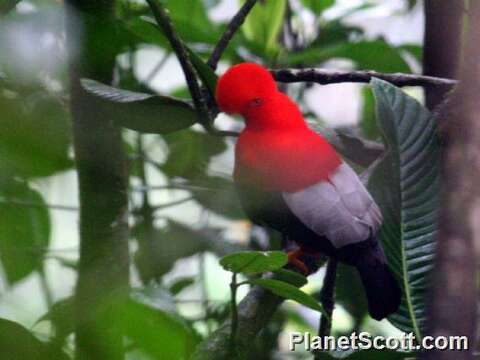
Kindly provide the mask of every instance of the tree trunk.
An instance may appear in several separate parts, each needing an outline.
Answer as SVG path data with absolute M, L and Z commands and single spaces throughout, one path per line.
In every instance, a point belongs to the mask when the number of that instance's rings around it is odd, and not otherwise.
M 447 1 L 424 0 L 425 18 L 424 50 L 423 65 L 423 71 L 424 75 L 454 79 L 457 75 L 457 69 L 460 58 L 462 28 L 464 9 L 464 0 Z M 448 88 L 436 87 L 428 87 L 426 90 L 426 106 L 431 110 L 441 103 L 448 91 Z
M 443 126 L 446 145 L 443 157 L 443 178 L 444 184 L 435 269 L 433 273 L 433 287 L 430 314 L 430 334 L 434 336 L 451 336 L 466 335 L 469 340 L 469 351 L 460 352 L 442 351 L 433 351 L 425 354 L 425 359 L 473 359 L 477 315 L 476 262 L 475 249 L 478 255 L 480 240 L 479 218 L 480 214 L 480 188 L 478 184 L 478 174 L 480 174 L 480 102 L 478 97 L 480 93 L 480 25 L 477 21 L 480 17 L 480 1 L 471 1 L 470 24 L 461 71 L 461 84 L 452 96 L 447 113 L 439 115 L 444 117 Z
M 114 126 L 112 120 L 98 112 L 95 99 L 91 98 L 81 87 L 79 81 L 82 77 L 91 78 L 106 83 L 111 82 L 116 52 L 113 42 L 115 36 L 110 30 L 114 12 L 115 0 L 71 0 L 66 2 L 67 8 L 66 28 L 70 55 L 71 109 L 73 123 L 74 147 L 80 190 L 80 257 L 75 299 L 76 312 L 75 327 L 76 359 L 120 360 L 124 358 L 123 332 L 111 324 L 116 303 L 120 304 L 128 296 L 129 282 L 128 234 L 127 213 L 127 176 L 120 130 Z

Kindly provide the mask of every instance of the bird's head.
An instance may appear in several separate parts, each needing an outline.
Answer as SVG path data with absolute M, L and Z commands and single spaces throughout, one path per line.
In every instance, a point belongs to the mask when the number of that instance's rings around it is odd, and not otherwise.
M 272 76 L 267 69 L 257 64 L 251 63 L 243 63 L 234 66 L 227 70 L 220 78 L 217 84 L 216 91 L 216 99 L 221 111 L 231 114 L 242 114 L 252 107 L 260 106 L 266 98 L 277 92 L 277 86 Z

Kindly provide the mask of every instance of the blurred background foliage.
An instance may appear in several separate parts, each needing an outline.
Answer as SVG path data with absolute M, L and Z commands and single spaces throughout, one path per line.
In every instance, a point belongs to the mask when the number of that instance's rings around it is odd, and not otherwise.
M 77 228 L 78 194 L 73 158 L 69 108 L 67 49 L 65 38 L 63 1 L 49 0 L 4 1 L 0 2 L 0 321 L 0 351 L 10 359 L 69 359 L 73 352 L 73 328 L 72 301 L 77 268 L 78 234 Z M 124 144 L 129 166 L 131 280 L 132 290 L 131 301 L 120 309 L 112 324 L 128 329 L 128 359 L 180 359 L 188 357 L 196 343 L 206 338 L 228 317 L 229 275 L 218 264 L 218 257 L 243 249 L 281 249 L 278 236 L 251 225 L 239 207 L 231 180 L 233 139 L 209 136 L 195 121 L 191 108 L 169 107 L 169 98 L 139 99 L 143 109 L 129 112 L 129 100 L 118 106 L 118 121 L 134 122 L 140 126 L 163 126 L 162 134 L 143 134 L 124 129 Z M 421 3 L 413 1 L 260 0 L 221 58 L 218 74 L 231 64 L 255 60 L 271 68 L 296 67 L 320 67 L 412 73 L 421 71 L 423 19 Z M 126 90 L 190 99 L 181 70 L 166 39 L 152 24 L 150 11 L 143 1 L 117 0 L 117 21 L 110 25 L 118 35 L 113 39 L 98 28 L 98 49 L 118 52 L 114 73 L 114 85 Z M 299 102 L 310 123 L 321 128 L 332 128 L 374 140 L 381 138 L 375 121 L 372 91 L 364 85 L 343 84 L 320 88 L 305 83 L 281 87 Z M 240 4 L 234 0 L 170 0 L 164 2 L 182 39 L 200 59 L 206 60 Z M 342 264 L 339 270 L 335 318 L 333 334 L 348 334 L 353 330 L 367 330 L 374 334 L 398 335 L 399 331 L 386 321 L 376 322 L 368 317 L 364 295 L 356 273 Z M 287 352 L 288 333 L 294 330 L 316 332 L 318 314 L 294 303 L 286 303 L 252 345 L 257 359 L 309 358 L 301 349 L 294 353 Z M 215 125 L 223 129 L 239 130 L 242 125 L 238 120 L 220 114 Z M 310 279 L 305 291 L 314 294 L 321 288 L 323 273 L 322 269 Z M 409 89 L 409 93 L 421 99 L 420 89 Z M 239 298 L 247 291 L 241 287 Z

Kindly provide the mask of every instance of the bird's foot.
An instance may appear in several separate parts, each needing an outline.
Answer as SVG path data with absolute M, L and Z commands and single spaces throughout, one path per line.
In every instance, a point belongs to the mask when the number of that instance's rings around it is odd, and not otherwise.
M 307 252 L 301 248 L 291 251 L 287 252 L 288 260 L 288 264 L 292 266 L 292 267 L 300 272 L 304 275 L 307 276 L 317 271 L 318 267 L 316 263 L 321 255 L 316 253 Z

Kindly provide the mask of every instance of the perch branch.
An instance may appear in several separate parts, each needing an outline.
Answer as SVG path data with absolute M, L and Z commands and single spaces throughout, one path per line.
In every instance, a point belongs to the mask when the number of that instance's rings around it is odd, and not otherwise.
M 311 69 L 284 69 L 270 70 L 276 81 L 289 83 L 302 82 L 312 82 L 324 85 L 344 82 L 363 83 L 368 83 L 374 77 L 387 81 L 399 87 L 407 86 L 440 87 L 451 87 L 459 83 L 457 80 L 420 75 L 396 73 L 381 73 L 373 71 L 354 71 L 326 70 L 310 68 Z
M 213 70 L 216 70 L 219 61 L 223 53 L 227 47 L 230 41 L 234 35 L 243 23 L 246 17 L 249 13 L 255 4 L 256 4 L 257 0 L 247 0 L 245 3 L 231 20 L 222 36 L 216 45 L 207 63 Z
M 203 124 L 208 130 L 210 127 L 209 114 L 204 96 L 197 80 L 197 75 L 191 61 L 188 53 L 182 41 L 178 36 L 171 20 L 165 9 L 154 0 L 146 0 L 158 25 L 163 31 L 177 56 L 185 76 L 186 81 L 194 103 L 195 107 L 199 114 L 200 123 Z

